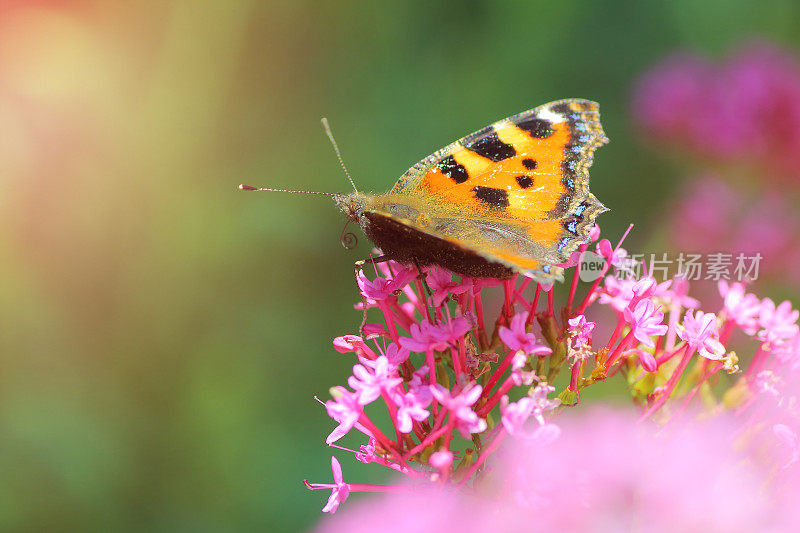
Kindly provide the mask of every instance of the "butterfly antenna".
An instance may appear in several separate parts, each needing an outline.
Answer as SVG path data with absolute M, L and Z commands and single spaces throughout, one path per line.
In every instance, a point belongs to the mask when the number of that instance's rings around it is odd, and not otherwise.
M 317 191 L 298 190 L 294 190 L 271 188 L 256 187 L 243 184 L 238 185 L 238 190 L 251 191 L 281 192 L 287 193 L 310 194 L 322 195 L 335 197 L 340 195 L 336 193 L 321 192 Z
M 333 147 L 340 164 L 356 193 L 358 193 L 358 191 L 351 176 L 350 175 L 345 165 L 341 156 L 340 151 L 332 133 L 332 131 L 327 120 L 324 116 L 321 120 L 321 123 Z

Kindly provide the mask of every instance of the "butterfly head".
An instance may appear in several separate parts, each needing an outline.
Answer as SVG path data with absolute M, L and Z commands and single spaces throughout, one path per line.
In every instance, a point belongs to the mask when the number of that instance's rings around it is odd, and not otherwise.
M 352 222 L 360 223 L 362 217 L 370 198 L 369 196 L 358 192 L 334 196 L 334 200 L 338 206 Z

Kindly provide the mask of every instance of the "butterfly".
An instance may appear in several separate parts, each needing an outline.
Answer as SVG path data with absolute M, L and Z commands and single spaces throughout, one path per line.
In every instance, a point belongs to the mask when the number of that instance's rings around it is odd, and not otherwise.
M 464 276 L 507 279 L 519 273 L 541 281 L 563 280 L 563 268 L 557 266 L 568 261 L 572 252 L 589 240 L 589 233 L 598 215 L 608 209 L 589 191 L 589 170 L 596 148 L 608 142 L 599 120 L 598 104 L 584 99 L 567 99 L 549 103 L 502 120 L 464 137 L 421 160 L 402 175 L 388 193 L 380 194 L 352 193 L 332 196 L 351 221 L 358 223 L 368 237 L 383 253 L 383 258 L 418 266 L 439 265 Z

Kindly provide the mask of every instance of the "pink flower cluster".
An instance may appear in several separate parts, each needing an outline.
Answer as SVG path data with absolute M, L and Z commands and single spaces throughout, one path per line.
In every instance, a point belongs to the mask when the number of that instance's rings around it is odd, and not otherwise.
M 459 494 L 491 475 L 495 455 L 507 439 L 510 448 L 525 446 L 543 450 L 527 454 L 539 461 L 500 462 L 516 506 L 536 507 L 538 501 L 566 499 L 572 474 L 589 461 L 632 461 L 619 480 L 619 498 L 634 498 L 639 494 L 624 487 L 653 476 L 670 476 L 669 459 L 663 469 L 647 463 L 663 461 L 659 454 L 626 456 L 631 449 L 640 451 L 651 444 L 635 441 L 633 424 L 611 421 L 626 426 L 625 431 L 610 431 L 609 442 L 591 440 L 605 430 L 555 423 L 561 412 L 580 406 L 582 390 L 614 379 L 626 384 L 646 429 L 651 421 L 677 428 L 692 417 L 688 414 L 701 407 L 711 415 L 736 414 L 738 428 L 762 428 L 755 412 L 777 412 L 775 405 L 785 406 L 785 377 L 800 368 L 800 337 L 797 312 L 788 301 L 778 304 L 749 293 L 743 284 L 719 284 L 723 307 L 702 312 L 700 302 L 688 296 L 688 283 L 679 277 L 658 284 L 651 276 L 634 281 L 610 275 L 612 262 L 627 254 L 604 239 L 596 244 L 597 253 L 608 260 L 601 276 L 588 286 L 579 282 L 576 271 L 565 292 L 521 276 L 506 281 L 458 278 L 438 267 L 424 271 L 390 262 L 376 265 L 374 278 L 360 271 L 357 279 L 363 302 L 355 308 L 380 315 L 384 323 L 366 322 L 360 335 L 346 335 L 333 340 L 336 351 L 354 358 L 352 375 L 346 380 L 349 387 L 335 386 L 324 408 L 337 425 L 325 441 L 364 463 L 377 464 L 408 480 L 405 484 L 369 485 L 346 483 L 338 462 L 332 459 L 334 483 L 306 483 L 307 488 L 332 490 L 325 511 L 333 512 L 353 492 L 375 492 L 426 493 L 432 489 L 443 498 L 458 486 Z M 757 434 L 767 445 L 786 448 L 781 464 L 793 464 L 799 457 L 797 413 L 784 413 L 771 424 L 776 429 Z M 535 489 L 526 493 L 513 475 L 517 462 Z M 338 444 L 344 436 L 360 441 L 358 451 Z M 654 493 L 668 499 L 677 478 Z M 463 504 L 462 495 L 440 505 L 455 510 Z M 619 454 L 619 459 L 603 456 L 594 446 Z M 602 478 L 599 465 L 585 479 Z M 555 467 L 543 467 L 552 453 Z M 593 500 L 605 505 L 610 494 Z M 674 460 L 684 460 L 685 446 Z M 589 249 L 585 244 L 574 259 Z M 575 498 L 563 507 L 581 502 Z
M 722 64 L 715 64 L 700 56 L 689 54 L 677 54 L 663 61 L 642 77 L 635 92 L 634 111 L 637 120 L 650 134 L 688 149 L 705 159 L 711 158 L 740 170 L 744 167 L 755 167 L 762 179 L 800 185 L 800 64 L 790 54 L 765 44 L 756 44 L 743 48 Z

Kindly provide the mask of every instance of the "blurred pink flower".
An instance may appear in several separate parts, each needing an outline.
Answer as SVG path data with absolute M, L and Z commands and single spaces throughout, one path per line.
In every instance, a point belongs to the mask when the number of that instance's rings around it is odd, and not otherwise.
M 745 286 L 741 283 L 733 283 L 729 284 L 723 280 L 719 280 L 718 287 L 720 293 L 723 298 L 723 310 L 725 318 L 730 320 L 749 335 L 755 334 L 758 328 L 758 318 L 761 311 L 761 301 L 754 295 L 745 292 Z
M 635 90 L 633 112 L 639 124 L 656 138 L 668 141 L 707 157 L 736 162 L 747 160 L 761 164 L 770 179 L 784 182 L 787 176 L 796 184 L 800 175 L 800 89 L 800 65 L 789 53 L 764 43 L 755 43 L 742 48 L 720 65 L 715 65 L 696 55 L 682 53 L 669 57 L 642 76 Z
M 800 489 L 797 469 L 786 468 L 783 483 L 775 483 L 768 468 L 739 454 L 734 445 L 735 426 L 730 419 L 676 424 L 660 432 L 650 424 L 637 424 L 633 414 L 593 411 L 561 423 L 561 434 L 555 441 L 515 440 L 500 452 L 488 480 L 479 491 L 458 491 L 420 487 L 408 493 L 373 497 L 350 506 L 343 513 L 320 524 L 321 533 L 349 533 L 370 532 L 379 527 L 382 532 L 435 532 L 453 529 L 465 533 L 492 531 L 529 531 L 533 523 L 536 530 L 616 532 L 640 529 L 653 532 L 696 531 L 740 532 L 761 531 L 792 531 L 800 527 L 800 508 L 796 504 Z M 795 432 L 787 426 L 776 426 L 775 433 L 785 447 L 796 447 Z
M 780 344 L 792 338 L 798 334 L 798 328 L 797 321 L 800 316 L 800 312 L 792 308 L 792 304 L 788 301 L 783 301 L 778 307 L 769 297 L 762 300 L 759 321 L 761 329 L 758 333 L 758 337 L 763 341 L 772 344 Z

